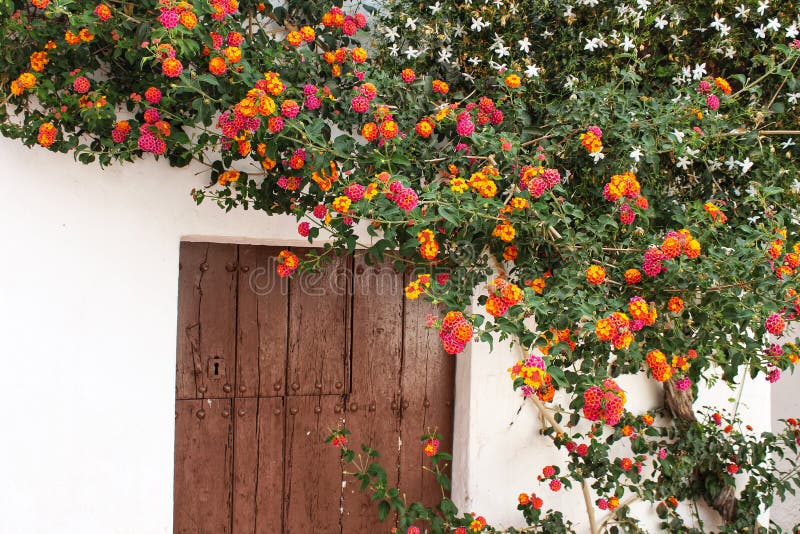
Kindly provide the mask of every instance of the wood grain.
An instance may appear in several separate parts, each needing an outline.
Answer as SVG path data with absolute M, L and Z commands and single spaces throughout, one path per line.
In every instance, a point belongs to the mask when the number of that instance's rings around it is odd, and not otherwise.
M 231 532 L 231 520 L 233 445 L 233 432 L 230 399 L 205 399 L 201 400 L 177 400 L 176 405 L 175 480 L 174 487 L 174 533 L 179 534 L 225 534 Z
M 404 354 L 402 374 L 402 397 L 400 469 L 400 486 L 406 491 L 409 502 L 419 500 L 430 506 L 437 504 L 443 496 L 433 475 L 422 468 L 431 464 L 422 449 L 421 436 L 433 431 L 443 434 L 439 450 L 451 452 L 452 446 L 455 364 L 455 357 L 445 353 L 436 330 L 425 328 L 426 314 L 440 315 L 435 306 L 422 300 L 406 301 L 404 313 Z
M 183 242 L 181 246 L 178 305 L 178 317 L 176 387 L 176 399 L 232 397 L 235 385 L 236 301 L 237 286 L 236 275 L 237 245 L 206 243 L 193 243 Z M 218 358 L 218 375 L 210 378 L 212 358 Z
M 367 266 L 362 254 L 355 257 L 355 274 L 353 284 L 353 316 L 352 371 L 353 389 L 347 400 L 347 427 L 351 430 L 354 440 L 381 451 L 379 463 L 387 471 L 388 486 L 396 487 L 398 483 L 399 445 L 400 431 L 399 408 L 401 366 L 403 351 L 403 275 L 394 271 L 390 264 Z M 393 515 L 382 523 L 378 521 L 377 510 L 368 493 L 358 492 L 358 482 L 351 479 L 343 492 L 342 532 L 388 532 L 395 523 Z
M 292 278 L 290 285 L 289 340 L 287 380 L 287 395 L 345 394 L 349 389 L 347 370 L 349 350 L 350 304 L 351 293 L 350 282 L 351 258 L 335 258 L 323 271 Z M 299 251 L 299 256 L 305 252 Z
M 249 246 L 241 245 L 239 250 L 237 346 L 236 373 L 236 397 L 262 397 L 283 396 L 286 391 L 285 379 L 287 350 L 289 291 L 289 283 L 287 279 L 277 276 L 275 258 L 281 249 L 277 247 Z
M 329 444 L 323 443 L 332 428 L 336 428 L 343 420 L 342 414 L 334 411 L 341 401 L 338 396 L 287 396 L 286 401 L 287 410 L 284 497 L 284 532 L 290 534 L 331 534 L 341 532 L 340 515 L 342 484 L 342 471 L 338 452 Z

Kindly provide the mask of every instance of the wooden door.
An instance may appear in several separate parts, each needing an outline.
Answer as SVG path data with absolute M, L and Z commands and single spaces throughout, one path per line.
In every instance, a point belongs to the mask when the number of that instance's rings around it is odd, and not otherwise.
M 407 501 L 438 502 L 442 494 L 433 477 L 422 469 L 426 463 L 419 437 L 434 429 L 443 435 L 442 449 L 449 450 L 452 438 L 454 359 L 443 351 L 435 331 L 425 328 L 425 316 L 437 311 L 430 305 L 402 297 L 409 276 L 394 272 L 388 265 L 368 266 L 361 255 L 333 260 L 322 272 L 282 280 L 275 273 L 274 260 L 280 249 L 269 247 L 203 243 L 182 243 L 180 256 L 175 450 L 174 533 L 315 533 L 390 532 L 392 521 L 378 522 L 376 508 L 351 480 L 343 481 L 338 453 L 323 441 L 333 427 L 347 425 L 354 445 L 362 442 L 380 450 L 390 483 L 404 490 Z

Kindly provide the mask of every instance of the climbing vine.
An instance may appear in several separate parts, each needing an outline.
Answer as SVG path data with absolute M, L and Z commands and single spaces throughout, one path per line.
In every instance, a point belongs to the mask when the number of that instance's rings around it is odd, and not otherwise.
M 797 421 L 788 421 L 784 433 L 756 435 L 736 413 L 694 412 L 697 391 L 718 380 L 733 384 L 741 377 L 774 382 L 800 359 L 796 345 L 785 337 L 800 311 L 796 124 L 800 46 L 796 5 L 790 2 L 631 2 L 449 1 L 430 3 L 388 0 L 378 12 L 372 5 L 302 0 L 277 3 L 228 0 L 154 1 L 0 0 L 2 30 L 11 43 L 0 52 L 0 134 L 102 166 L 153 157 L 206 170 L 209 184 L 191 191 L 195 202 L 212 201 L 224 209 L 250 209 L 296 215 L 299 235 L 323 246 L 302 262 L 288 249 L 278 256 L 279 276 L 320 266 L 333 255 L 364 248 L 368 261 L 388 261 L 417 273 L 405 291 L 408 299 L 427 298 L 440 306 L 441 315 L 431 320 L 447 353 L 457 356 L 472 342 L 510 341 L 522 354 L 509 373 L 509 383 L 546 418 L 544 436 L 565 453 L 563 466 L 542 466 L 539 489 L 518 498 L 527 531 L 571 531 L 570 519 L 546 508 L 547 494 L 575 484 L 582 489 L 592 532 L 642 529 L 628 506 L 636 500 L 651 502 L 667 531 L 703 532 L 702 522 L 678 506 L 704 499 L 719 513 L 727 532 L 757 529 L 758 513 L 797 486 L 798 471 L 779 472 L 775 456 L 797 457 Z M 433 532 L 497 532 L 485 519 L 458 511 L 448 498 L 435 509 L 403 502 L 397 488 L 388 488 L 371 448 L 358 455 L 347 446 L 347 430 L 337 428 L 330 437 L 385 515 L 393 509 L 407 534 L 422 525 Z M 632 414 L 619 376 L 644 374 L 664 388 L 664 408 Z M 441 483 L 448 484 L 441 466 L 449 460 L 432 434 L 423 439 Z

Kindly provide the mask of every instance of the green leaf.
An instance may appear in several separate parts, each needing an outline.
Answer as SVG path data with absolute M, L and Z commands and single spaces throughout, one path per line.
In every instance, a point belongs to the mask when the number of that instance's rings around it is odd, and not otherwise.
M 391 510 L 390 503 L 384 500 L 379 502 L 378 507 L 378 517 L 381 522 L 385 520 Z

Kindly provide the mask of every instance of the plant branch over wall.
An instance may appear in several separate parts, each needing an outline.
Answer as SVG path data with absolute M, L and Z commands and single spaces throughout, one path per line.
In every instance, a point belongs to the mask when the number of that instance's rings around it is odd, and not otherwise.
M 591 532 L 641 531 L 629 503 L 650 502 L 664 531 L 704 532 L 695 504 L 703 499 L 721 512 L 722 531 L 758 530 L 758 513 L 798 485 L 798 469 L 778 472 L 773 457 L 797 457 L 798 422 L 790 420 L 780 434 L 752 432 L 738 414 L 692 408 L 698 392 L 717 380 L 732 385 L 744 378 L 774 382 L 800 360 L 797 346 L 785 336 L 800 314 L 797 122 L 800 85 L 795 70 L 800 53 L 796 8 L 788 2 L 559 1 L 520 0 L 419 2 L 388 0 L 381 6 L 307 0 L 270 3 L 245 0 L 156 1 L 0 0 L 1 28 L 9 43 L 0 55 L 0 134 L 102 166 L 157 157 L 179 167 L 192 164 L 209 181 L 191 192 L 194 202 L 296 216 L 298 234 L 324 246 L 302 262 L 288 249 L 278 256 L 280 276 L 320 267 L 332 256 L 364 248 L 369 262 L 392 261 L 398 269 L 415 269 L 405 297 L 428 299 L 441 307 L 431 322 L 448 354 L 457 355 L 471 342 L 513 341 L 525 354 L 509 371 L 511 385 L 549 422 L 542 432 L 563 454 L 563 464 L 541 467 L 542 497 L 522 494 L 518 506 L 530 531 L 570 531 L 574 524 L 559 512 L 540 512 L 547 494 L 577 483 L 582 487 Z M 371 459 L 354 471 L 378 498 L 381 514 L 397 513 L 397 524 L 411 533 L 420 520 L 435 532 L 497 531 L 443 499 L 437 511 L 407 504 L 383 482 Z M 632 414 L 619 377 L 635 374 L 666 389 L 665 407 Z M 356 455 L 339 442 L 347 462 Z M 450 461 L 434 449 L 434 462 Z

